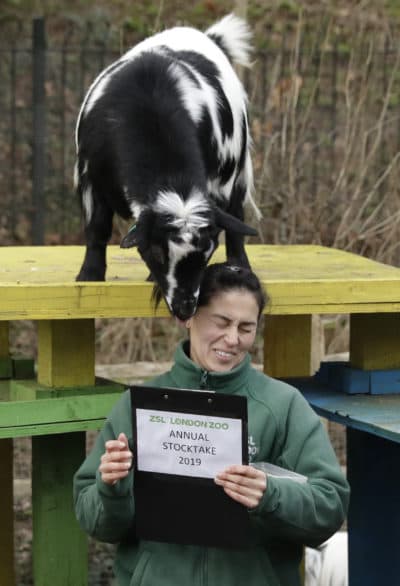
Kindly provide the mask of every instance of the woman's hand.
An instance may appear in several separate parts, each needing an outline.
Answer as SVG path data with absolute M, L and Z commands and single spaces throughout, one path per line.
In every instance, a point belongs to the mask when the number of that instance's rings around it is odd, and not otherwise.
M 105 443 L 105 452 L 101 457 L 101 462 L 99 469 L 101 476 L 103 482 L 109 485 L 114 485 L 117 481 L 126 477 L 127 476 L 132 465 L 133 453 L 129 450 L 128 439 L 124 433 L 120 433 L 116 440 L 110 440 Z
M 257 507 L 267 487 L 267 478 L 264 472 L 248 465 L 234 465 L 227 468 L 216 476 L 215 483 L 223 488 L 226 494 L 249 509 Z

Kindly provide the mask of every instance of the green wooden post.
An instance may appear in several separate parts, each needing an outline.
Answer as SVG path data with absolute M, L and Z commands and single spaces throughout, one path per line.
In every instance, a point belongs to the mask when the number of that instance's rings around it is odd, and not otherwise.
M 72 492 L 72 476 L 84 459 L 85 432 L 70 434 L 61 434 L 49 436 L 37 436 L 32 438 L 32 504 L 34 533 L 33 544 L 33 570 L 35 586 L 87 586 L 87 539 L 79 527 L 73 513 Z
M 14 559 L 14 535 L 13 512 L 13 439 L 0 439 L 0 520 L 0 550 L 1 554 L 0 567 L 0 584 L 3 586 L 14 586 L 15 582 Z M 4 366 L 10 361 L 9 350 L 9 326 L 8 322 L 0 322 L 0 360 Z
M 33 512 L 33 563 L 35 586 L 47 586 L 54 584 L 58 586 L 87 586 L 87 542 L 86 537 L 79 527 L 74 515 L 72 495 L 72 477 L 85 456 L 85 433 L 61 434 L 57 435 L 34 437 L 32 441 L 32 490 Z M 94 319 L 85 320 L 59 320 L 38 322 L 38 383 L 50 386 L 93 385 L 95 381 L 94 368 Z

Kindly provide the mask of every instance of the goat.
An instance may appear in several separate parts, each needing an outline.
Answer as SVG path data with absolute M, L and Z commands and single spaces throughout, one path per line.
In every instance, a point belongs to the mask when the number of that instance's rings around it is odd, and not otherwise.
M 253 179 L 247 111 L 247 97 L 230 61 L 249 66 L 250 32 L 246 22 L 231 14 L 211 26 L 205 33 L 189 27 L 175 27 L 145 39 L 100 73 L 88 90 L 79 113 L 76 130 L 77 161 L 75 167 L 75 182 L 85 217 L 86 253 L 77 281 L 104 281 L 106 269 L 106 246 L 112 231 L 112 220 L 114 212 L 126 219 L 135 217 L 136 223 L 122 240 L 121 247 L 137 246 L 140 254 L 150 271 L 149 279 L 155 281 L 153 296 L 156 307 L 163 295 L 172 314 L 184 321 L 195 312 L 202 274 L 218 243 L 219 232 L 226 230 L 226 260 L 242 266 L 250 266 L 244 247 L 244 236 L 258 233 L 244 223 L 243 201 L 248 200 L 260 216 L 251 194 Z

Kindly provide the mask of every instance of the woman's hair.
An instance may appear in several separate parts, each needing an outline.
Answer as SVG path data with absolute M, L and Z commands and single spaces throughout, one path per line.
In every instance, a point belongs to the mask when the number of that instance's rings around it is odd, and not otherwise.
M 221 292 L 225 292 L 237 289 L 244 290 L 252 293 L 258 305 L 259 310 L 258 317 L 259 318 L 265 306 L 269 299 L 258 278 L 250 269 L 226 263 L 217 263 L 209 265 L 206 269 L 200 286 L 200 290 L 197 307 L 208 305 L 213 297 Z

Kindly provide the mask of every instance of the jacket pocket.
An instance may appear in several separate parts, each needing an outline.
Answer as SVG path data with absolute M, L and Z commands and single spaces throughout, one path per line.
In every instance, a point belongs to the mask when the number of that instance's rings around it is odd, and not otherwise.
M 130 582 L 130 586 L 140 586 L 142 583 L 146 569 L 146 567 L 152 554 L 147 551 L 143 551 L 140 556 L 135 568 Z

